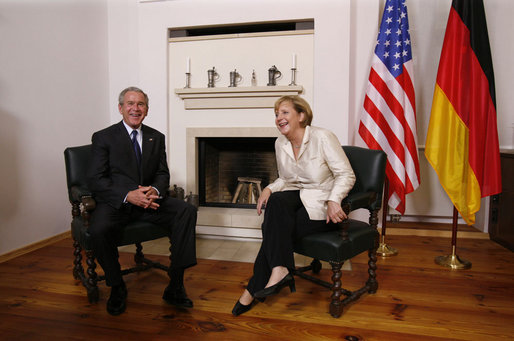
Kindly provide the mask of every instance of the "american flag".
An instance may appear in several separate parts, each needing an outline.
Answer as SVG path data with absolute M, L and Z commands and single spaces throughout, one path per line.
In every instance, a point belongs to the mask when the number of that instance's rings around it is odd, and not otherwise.
M 401 214 L 405 213 L 405 195 L 413 191 L 418 187 L 420 182 L 417 143 L 415 101 L 415 95 L 413 83 L 413 63 L 407 11 L 405 0 L 387 0 L 385 6 L 371 67 L 361 119 L 359 126 L 359 133 L 369 148 L 383 150 L 388 156 L 386 174 L 389 181 L 389 193 L 385 194 L 388 198 L 389 205 Z

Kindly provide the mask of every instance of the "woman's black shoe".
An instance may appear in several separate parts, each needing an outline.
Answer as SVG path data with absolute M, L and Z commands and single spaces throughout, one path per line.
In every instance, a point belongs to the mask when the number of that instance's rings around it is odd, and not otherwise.
M 295 292 L 296 291 L 294 278 L 291 274 L 287 274 L 283 279 L 276 284 L 272 286 L 263 289 L 255 293 L 254 296 L 255 298 L 260 299 L 265 298 L 265 297 L 279 293 L 282 288 L 286 286 L 289 286 L 291 292 Z
M 253 305 L 254 301 L 253 300 L 250 304 L 246 305 L 241 304 L 238 299 L 232 311 L 232 313 L 235 317 L 236 316 L 240 315 L 250 310 Z

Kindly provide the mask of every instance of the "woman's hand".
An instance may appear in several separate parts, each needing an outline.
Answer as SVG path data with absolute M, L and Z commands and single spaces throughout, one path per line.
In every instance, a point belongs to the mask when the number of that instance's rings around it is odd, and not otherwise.
M 262 208 L 263 204 L 265 206 L 272 192 L 271 191 L 269 188 L 264 188 L 264 189 L 258 199 L 257 204 L 257 213 L 259 216 L 262 212 L 261 208 Z
M 331 221 L 334 223 L 338 223 L 343 221 L 348 218 L 347 217 L 346 213 L 342 210 L 341 204 L 333 201 L 328 201 L 327 204 L 327 216 L 326 223 L 328 223 Z

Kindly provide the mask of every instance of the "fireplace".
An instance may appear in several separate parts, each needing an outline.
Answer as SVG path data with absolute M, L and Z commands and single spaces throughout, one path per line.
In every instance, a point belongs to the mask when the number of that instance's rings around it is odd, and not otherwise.
M 198 177 L 197 181 L 200 206 L 215 207 L 254 208 L 261 189 L 277 178 L 278 174 L 274 149 L 275 137 L 201 137 L 197 139 Z
M 200 167 L 201 158 L 199 154 L 201 141 L 205 141 L 208 145 L 219 139 L 228 139 L 233 147 L 239 145 L 241 141 L 252 141 L 250 147 L 262 148 L 254 141 L 265 142 L 267 152 L 273 153 L 272 157 L 267 157 L 273 160 L 272 164 L 275 168 L 274 144 L 269 141 L 275 141 L 280 134 L 275 126 L 267 127 L 209 127 L 186 127 L 186 193 L 192 192 L 200 195 L 200 174 L 205 167 Z M 203 201 L 198 210 L 197 229 L 197 235 L 226 238 L 260 239 L 263 214 L 257 215 L 254 204 L 233 204 L 226 196 L 223 202 L 218 200 L 212 201 Z M 276 177 L 276 170 L 274 176 L 268 175 L 269 179 L 259 174 L 242 172 L 230 180 L 230 196 L 234 196 L 238 183 L 237 177 L 245 177 L 260 178 L 262 189 L 269 182 L 273 181 Z M 222 144 L 221 148 L 216 147 L 218 143 L 214 143 L 208 150 L 225 149 L 226 143 Z M 252 153 L 260 155 L 264 154 L 264 149 Z M 211 170 L 207 173 L 217 173 Z

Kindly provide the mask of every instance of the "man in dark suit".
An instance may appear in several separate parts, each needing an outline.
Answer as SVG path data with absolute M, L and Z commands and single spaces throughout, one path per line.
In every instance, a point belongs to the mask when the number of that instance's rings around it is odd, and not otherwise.
M 122 277 L 116 244 L 116 237 L 119 231 L 131 221 L 138 219 L 153 222 L 169 228 L 172 243 L 170 271 L 170 282 L 163 295 L 163 299 L 170 304 L 181 307 L 192 307 L 193 303 L 187 296 L 183 285 L 184 269 L 196 264 L 195 231 L 197 213 L 195 207 L 183 201 L 166 196 L 170 179 L 165 150 L 165 136 L 156 130 L 141 124 L 148 113 L 148 97 L 140 88 L 130 87 L 121 92 L 119 96 L 119 111 L 123 117 L 122 121 L 93 134 L 92 139 L 92 160 L 88 174 L 89 185 L 97 201 L 97 206 L 92 216 L 89 231 L 92 237 L 94 253 L 105 273 L 106 284 L 111 287 L 111 293 L 107 303 L 107 311 L 113 315 L 120 315 L 126 308 L 127 289 Z

